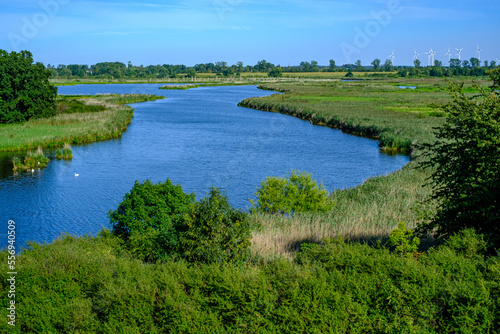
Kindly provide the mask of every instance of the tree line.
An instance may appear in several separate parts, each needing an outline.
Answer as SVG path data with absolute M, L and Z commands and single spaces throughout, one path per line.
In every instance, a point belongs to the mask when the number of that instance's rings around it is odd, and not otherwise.
M 160 79 L 184 76 L 193 77 L 201 73 L 214 73 L 221 76 L 231 76 L 243 73 L 266 73 L 270 76 L 281 76 L 282 72 L 298 73 L 303 72 L 343 72 L 347 71 L 368 72 L 391 72 L 398 71 L 400 76 L 432 76 L 436 77 L 447 76 L 484 76 L 487 71 L 499 67 L 495 61 L 484 61 L 482 65 L 478 58 L 466 60 L 451 59 L 448 66 L 443 65 L 442 61 L 436 60 L 432 66 L 422 66 L 419 60 L 415 60 L 413 66 L 394 66 L 388 58 L 383 64 L 380 59 L 375 58 L 369 66 L 362 65 L 361 60 L 357 60 L 354 64 L 337 65 L 334 59 L 330 59 L 328 66 L 319 65 L 317 61 L 302 61 L 299 65 L 287 66 L 276 65 L 265 60 L 258 61 L 255 65 L 245 65 L 240 60 L 236 64 L 230 65 L 224 61 L 212 63 L 202 63 L 192 66 L 167 64 L 159 65 L 133 65 L 130 61 L 126 64 L 119 62 L 103 62 L 92 65 L 80 65 L 76 64 L 66 65 L 61 64 L 57 66 L 48 64 L 47 68 L 51 73 L 53 78 L 110 78 L 114 79 L 129 78 L 155 78 Z

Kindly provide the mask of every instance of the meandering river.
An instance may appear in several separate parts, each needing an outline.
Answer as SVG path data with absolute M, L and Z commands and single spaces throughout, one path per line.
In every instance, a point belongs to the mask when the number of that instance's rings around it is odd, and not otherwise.
M 107 213 L 115 208 L 137 180 L 150 179 L 155 182 L 164 181 L 169 178 L 175 183 L 181 184 L 186 192 L 195 192 L 198 199 L 202 198 L 212 184 L 226 191 L 232 204 L 246 210 L 258 184 L 267 176 L 285 176 L 293 169 L 308 171 L 329 190 L 356 186 L 370 177 L 387 174 L 399 169 L 409 160 L 407 156 L 388 156 L 380 152 L 376 141 L 346 134 L 336 130 L 311 124 L 293 117 L 238 107 L 237 103 L 247 97 L 271 95 L 275 92 L 258 90 L 255 86 L 205 87 L 187 90 L 159 90 L 159 84 L 119 84 L 115 85 L 84 85 L 59 87 L 59 94 L 137 93 L 165 95 L 168 99 L 131 105 L 135 110 L 132 123 L 119 139 L 73 147 L 73 161 L 55 160 L 53 151 L 45 151 L 52 160 L 46 169 L 13 175 L 10 161 L 12 154 L 0 154 L 0 176 L 1 248 L 7 245 L 7 220 L 16 221 L 16 246 L 26 246 L 27 241 L 49 242 L 64 232 L 78 235 L 95 234 L 103 227 L 109 227 Z

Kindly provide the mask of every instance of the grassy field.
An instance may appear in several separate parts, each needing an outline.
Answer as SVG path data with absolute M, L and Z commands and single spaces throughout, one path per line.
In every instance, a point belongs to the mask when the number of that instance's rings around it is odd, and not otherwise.
M 133 114 L 133 109 L 123 104 L 155 100 L 164 97 L 156 96 L 132 95 L 102 95 L 104 96 L 91 97 L 71 96 L 57 101 L 58 105 L 63 104 L 66 99 L 81 99 L 87 106 L 101 106 L 104 111 L 94 112 L 80 112 L 72 113 L 62 112 L 53 117 L 46 119 L 33 119 L 23 124 L 0 125 L 0 151 L 16 151 L 34 149 L 39 147 L 50 148 L 63 147 L 65 143 L 76 144 L 87 143 L 119 137 L 131 121 Z

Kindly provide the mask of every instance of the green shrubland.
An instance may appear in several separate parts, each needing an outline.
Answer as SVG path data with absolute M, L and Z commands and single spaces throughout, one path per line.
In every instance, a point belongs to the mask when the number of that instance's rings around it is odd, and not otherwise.
M 307 332 L 392 333 L 396 332 L 425 333 L 462 332 L 486 333 L 500 331 L 500 261 L 498 256 L 485 257 L 485 242 L 471 230 L 455 235 L 446 243 L 416 257 L 403 257 L 383 245 L 376 247 L 339 240 L 326 241 L 322 244 L 305 244 L 294 262 L 279 259 L 262 262 L 248 262 L 244 265 L 225 265 L 169 261 L 146 265 L 123 247 L 122 240 L 104 229 L 97 237 L 81 237 L 63 236 L 49 244 L 31 244 L 18 259 L 16 302 L 18 319 L 15 328 L 7 327 L 6 320 L 0 323 L 1 330 L 16 333 L 38 332 L 133 333 L 185 333 L 236 332 L 240 333 Z M 7 266 L 4 260 L 0 265 L 2 291 L 7 288 Z M 6 293 L 0 296 L 1 315 L 5 320 L 7 301 Z

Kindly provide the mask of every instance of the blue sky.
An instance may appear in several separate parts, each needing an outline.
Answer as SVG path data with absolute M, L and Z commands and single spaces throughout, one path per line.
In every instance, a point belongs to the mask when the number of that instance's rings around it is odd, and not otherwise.
M 92 64 L 103 61 L 131 62 L 135 65 L 166 64 L 185 64 L 189 66 L 199 63 L 225 61 L 232 65 L 238 61 L 252 65 L 263 59 L 281 65 L 297 65 L 302 61 L 316 60 L 321 65 L 327 65 L 329 59 L 334 59 L 337 64 L 352 63 L 359 59 L 366 66 L 376 57 L 384 62 L 394 49 L 396 66 L 413 64 L 414 48 L 425 66 L 428 57 L 422 54 L 432 48 L 436 51 L 435 58 L 447 62 L 448 47 L 456 54 L 455 47 L 463 48 L 461 59 L 476 57 L 477 43 L 481 49 L 481 60 L 500 60 L 500 0 L 469 1 L 461 0 L 361 0 L 343 1 L 309 0 L 305 1 L 219 0 L 164 1 L 156 0 L 135 1 L 131 0 L 86 1 L 78 0 L 0 0 L 0 48 L 9 51 L 29 50 L 34 54 L 35 60 L 48 64 Z

